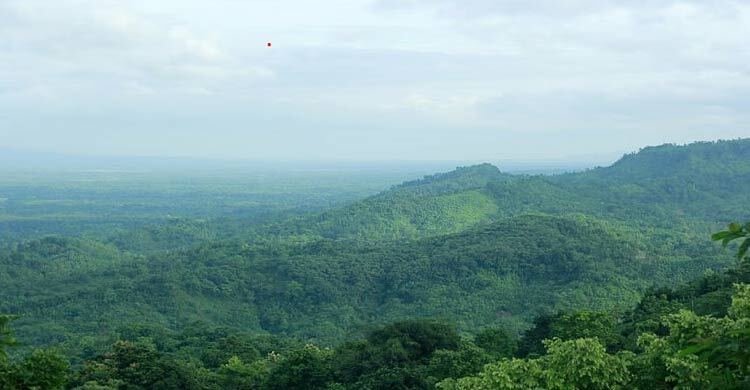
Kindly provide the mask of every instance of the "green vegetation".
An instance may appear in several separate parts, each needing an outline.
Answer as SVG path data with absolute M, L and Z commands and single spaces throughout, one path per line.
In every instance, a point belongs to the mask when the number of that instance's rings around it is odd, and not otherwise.
M 9 359 L 7 349 L 17 345 L 10 328 L 10 322 L 15 318 L 5 315 L 0 315 L 0 389 L 26 389 L 30 388 L 47 389 L 60 389 L 66 384 L 69 366 L 65 358 L 53 351 L 45 350 L 36 350 L 22 359 L 17 361 Z
M 727 230 L 716 233 L 711 238 L 716 241 L 721 241 L 725 247 L 731 242 L 735 240 L 742 240 L 738 249 L 737 258 L 741 260 L 745 258 L 750 248 L 750 223 L 746 223 L 744 226 L 738 223 L 730 223 Z
M 750 189 L 750 139 L 697 143 L 684 146 L 667 145 L 646 148 L 636 154 L 627 155 L 611 166 L 582 172 L 550 176 L 507 175 L 488 164 L 460 168 L 450 173 L 431 176 L 395 187 L 391 190 L 340 209 L 336 209 L 292 224 L 286 224 L 275 232 L 313 235 L 337 239 L 350 238 L 383 239 L 424 237 L 452 233 L 476 223 L 496 221 L 512 216 L 534 213 L 561 215 L 576 213 L 646 227 L 660 226 L 686 234 L 697 231 L 701 237 L 717 229 L 717 222 L 739 217 L 750 218 L 749 212 L 735 205 L 746 204 L 746 195 Z M 451 199 L 462 199 L 461 205 L 453 204 Z
M 662 289 L 648 292 L 635 307 L 615 317 L 603 312 L 567 312 L 540 320 L 517 340 L 499 328 L 484 329 L 473 337 L 460 335 L 454 326 L 435 320 L 414 320 L 398 322 L 371 330 L 364 336 L 329 349 L 294 339 L 255 335 L 193 322 L 178 334 L 159 327 L 133 326 L 121 329 L 121 338 L 101 353 L 96 353 L 70 370 L 59 354 L 47 351 L 36 351 L 17 361 L 0 360 L 3 388 L 60 388 L 111 389 L 225 389 L 420 389 L 647 388 L 696 388 L 741 389 L 750 385 L 750 351 L 746 348 L 750 338 L 750 263 L 744 261 L 726 273 L 708 275 L 676 289 Z M 514 346 L 543 344 L 544 350 L 538 354 Z M 8 341 L 7 325 L 2 331 Z
M 597 220 L 527 215 L 509 219 L 451 235 L 405 242 L 362 242 L 318 240 L 307 243 L 271 242 L 213 242 L 188 250 L 161 252 L 147 256 L 120 251 L 115 246 L 82 239 L 47 238 L 20 244 L 0 258 L 0 280 L 7 288 L 0 291 L 4 311 L 24 315 L 18 322 L 19 335 L 35 344 L 61 344 L 71 350 L 79 350 L 81 341 L 94 342 L 100 348 L 114 340 L 121 318 L 178 329 L 193 321 L 265 333 L 282 334 L 328 344 L 346 339 L 351 333 L 370 326 L 417 316 L 449 319 L 468 332 L 490 324 L 501 324 L 513 332 L 521 331 L 535 315 L 569 309 L 624 310 L 636 302 L 642 291 L 652 285 L 689 279 L 709 268 L 733 262 L 730 256 L 717 248 L 693 256 L 694 248 L 665 250 L 638 242 L 630 232 Z
M 594 336 L 590 335 L 590 313 L 584 313 L 582 321 L 570 326 L 570 313 L 551 320 L 540 321 L 534 331 L 526 332 L 521 343 L 536 344 L 542 336 L 545 349 L 542 354 L 524 358 L 507 358 L 485 366 L 479 374 L 441 381 L 437 387 L 443 389 L 595 388 L 684 388 L 741 389 L 750 385 L 750 316 L 750 264 L 746 263 L 727 275 L 707 277 L 679 290 L 648 294 L 635 309 L 619 319 L 623 325 L 606 328 L 598 326 Z M 696 300 L 703 303 L 702 309 L 709 312 L 725 312 L 723 316 L 701 315 L 685 307 L 686 302 L 694 304 Z M 614 338 L 626 340 L 625 346 L 612 347 L 608 341 Z M 715 294 L 726 295 L 733 290 L 730 302 L 714 299 Z M 559 325 L 571 332 L 565 335 L 551 329 Z M 547 333 L 540 336 L 539 325 L 545 322 Z M 693 289 L 701 285 L 705 290 Z M 716 283 L 709 288 L 707 283 Z
M 305 213 L 316 212 L 352 202 L 387 188 L 395 182 L 429 170 L 429 167 L 383 168 L 379 170 L 366 167 L 356 170 L 346 166 L 333 166 L 327 169 L 280 167 L 237 167 L 229 165 L 217 167 L 153 168 L 148 165 L 109 170 L 96 169 L 37 171 L 0 167 L 0 245 L 52 234 L 71 236 L 85 235 L 102 241 L 120 235 L 138 234 L 139 229 L 156 230 L 177 220 L 206 225 L 214 238 L 243 232 L 256 225 L 269 223 Z M 122 239 L 129 244 L 139 244 L 139 237 Z
M 0 312 L 13 316 L 0 316 L 0 388 L 240 389 L 691 388 L 742 388 L 750 385 L 747 346 L 750 326 L 750 224 L 730 224 L 726 230 L 710 235 L 731 219 L 750 220 L 749 211 L 741 208 L 750 190 L 750 139 L 646 148 L 606 168 L 549 176 L 509 175 L 486 163 L 405 183 L 353 203 L 376 185 L 301 182 L 278 177 L 271 186 L 246 189 L 218 180 L 214 189 L 186 183 L 117 183 L 107 186 L 49 183 L 35 188 L 15 177 L 0 187 Z M 739 261 L 708 238 L 736 247 Z

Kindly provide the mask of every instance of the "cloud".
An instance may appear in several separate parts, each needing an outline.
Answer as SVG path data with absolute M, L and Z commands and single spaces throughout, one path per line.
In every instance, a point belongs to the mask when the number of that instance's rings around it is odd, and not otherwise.
M 127 3 L 112 1 L 87 1 L 50 3 L 31 0 L 27 2 L 10 2 L 5 4 L 7 13 L 0 22 L 12 21 L 13 25 L 0 31 L 0 37 L 10 49 L 1 56 L 0 73 L 13 81 L 13 89 L 6 92 L 17 98 L 57 96 L 61 98 L 106 96 L 113 93 L 175 93 L 226 88 L 236 84 L 272 77 L 273 72 L 259 64 L 241 63 L 222 49 L 219 43 L 208 34 L 202 34 L 177 21 L 159 18 L 127 7 Z
M 218 154 L 223 144 L 232 156 L 243 156 L 237 146 L 245 138 L 249 153 L 272 153 L 279 144 L 278 155 L 334 155 L 469 159 L 497 154 L 584 152 L 590 147 L 619 150 L 628 145 L 750 135 L 746 95 L 750 97 L 750 48 L 746 42 L 750 27 L 750 5 L 742 1 L 544 0 L 538 2 L 483 0 L 337 0 L 318 3 L 288 0 L 274 2 L 220 1 L 0 0 L 0 104 L 5 122 L 0 122 L 0 147 L 44 143 L 50 148 L 88 148 L 87 136 L 108 137 L 106 153 L 135 152 L 148 140 L 150 153 L 201 154 L 209 143 Z M 178 144 L 167 141 L 182 129 L 187 129 Z M 419 148 L 421 140 L 430 138 L 430 148 Z M 547 138 L 551 141 L 540 146 L 534 141 Z M 77 131 L 77 137 L 56 134 Z

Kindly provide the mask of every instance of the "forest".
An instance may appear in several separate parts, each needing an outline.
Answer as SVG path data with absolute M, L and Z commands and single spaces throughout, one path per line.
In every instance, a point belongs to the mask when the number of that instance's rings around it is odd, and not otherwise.
M 100 173 L 30 176 L 0 171 L 0 389 L 610 389 L 695 388 L 738 389 L 750 387 L 750 214 L 750 138 L 724 141 L 646 147 L 606 167 L 556 174 L 517 174 L 489 164 L 472 165 L 415 179 L 417 169 L 383 172 L 375 171 L 255 174 L 178 173 L 105 175 Z

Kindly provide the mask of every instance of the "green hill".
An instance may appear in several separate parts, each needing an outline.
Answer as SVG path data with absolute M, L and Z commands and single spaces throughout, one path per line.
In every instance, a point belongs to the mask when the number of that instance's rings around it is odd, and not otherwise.
M 177 329 L 196 321 L 251 331 L 290 335 L 330 343 L 379 323 L 413 317 L 435 317 L 457 322 L 461 329 L 470 330 L 495 322 L 520 331 L 538 313 L 573 308 L 609 309 L 633 305 L 642 290 L 653 284 L 667 284 L 692 277 L 705 269 L 731 263 L 731 256 L 710 249 L 685 247 L 680 252 L 647 246 L 629 229 L 588 218 L 566 218 L 527 214 L 455 234 L 404 242 L 351 242 L 325 239 L 305 244 L 228 242 L 204 244 L 193 250 L 163 253 L 149 257 L 122 254 L 113 247 L 82 240 L 47 239 L 24 244 L 0 259 L 0 284 L 11 287 L 0 291 L 1 311 L 22 315 L 17 325 L 19 335 L 35 344 L 61 342 L 76 350 L 86 343 L 100 347 L 117 335 L 118 328 L 131 321 Z
M 301 230 L 329 238 L 363 238 L 371 240 L 386 239 L 412 238 L 458 232 L 476 224 L 489 221 L 498 211 L 494 201 L 485 190 L 488 183 L 501 182 L 512 179 L 511 175 L 501 173 L 497 168 L 489 164 L 458 168 L 451 172 L 427 176 L 420 180 L 406 182 L 387 191 L 343 208 L 326 212 L 317 217 L 303 220 L 300 225 Z
M 671 285 L 732 263 L 732 257 L 706 240 L 708 234 L 734 218 L 750 219 L 748 211 L 740 208 L 750 190 L 747 152 L 750 139 L 678 146 L 668 145 L 645 149 L 609 167 L 552 176 L 507 175 L 488 164 L 463 168 L 399 185 L 381 194 L 315 215 L 246 228 L 237 222 L 175 220 L 166 225 L 116 232 L 104 243 L 84 238 L 49 238 L 11 245 L 0 256 L 0 312 L 18 314 L 19 335 L 33 344 L 62 344 L 74 350 L 96 349 L 117 338 L 120 327 L 132 322 L 178 330 L 195 321 L 258 332 L 290 335 L 330 343 L 388 321 L 417 317 L 437 317 L 456 323 L 467 332 L 495 323 L 520 332 L 536 314 L 565 309 L 613 309 L 629 307 L 649 285 Z
M 712 142 L 698 142 L 682 146 L 668 144 L 643 148 L 637 153 L 626 155 L 610 167 L 602 169 L 597 173 L 629 180 L 646 180 L 660 177 L 691 176 L 697 175 L 722 177 L 728 175 L 750 175 L 750 139 L 733 140 Z
M 710 224 L 713 230 L 731 218 L 750 217 L 750 211 L 727 205 L 746 204 L 745 194 L 750 193 L 750 138 L 732 141 L 702 142 L 682 146 L 666 145 L 645 148 L 637 153 L 627 155 L 611 166 L 581 172 L 548 176 L 508 175 L 489 164 L 466 167 L 403 184 L 383 193 L 345 207 L 327 212 L 315 217 L 297 221 L 287 230 L 295 233 L 332 238 L 363 238 L 372 240 L 423 237 L 458 232 L 473 226 L 511 216 L 538 212 L 556 214 L 579 213 L 641 224 L 668 226 L 687 219 Z

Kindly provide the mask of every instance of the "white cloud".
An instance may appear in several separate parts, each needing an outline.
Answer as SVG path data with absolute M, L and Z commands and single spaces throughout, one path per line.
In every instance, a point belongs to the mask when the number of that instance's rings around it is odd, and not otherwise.
M 39 96 L 34 90 L 45 90 L 44 95 L 101 99 L 111 94 L 135 92 L 137 96 L 147 90 L 152 94 L 223 88 L 227 82 L 240 83 L 272 77 L 273 72 L 259 64 L 242 63 L 225 52 L 210 34 L 202 34 L 177 21 L 159 18 L 128 7 L 128 3 L 112 1 L 87 1 L 50 3 L 33 1 L 6 3 L 15 27 L 0 30 L 1 37 L 12 50 L 5 53 L 5 60 L 0 66 L 0 73 L 14 81 L 13 96 Z
M 604 132 L 597 147 L 621 151 L 623 145 L 749 135 L 750 59 L 750 5 L 740 1 L 661 1 L 569 0 L 565 1 L 429 0 L 242 1 L 138 0 L 0 0 L 0 103 L 14 127 L 0 128 L 0 146 L 26 145 L 46 139 L 52 149 L 60 138 L 44 128 L 107 128 L 109 118 L 120 125 L 109 132 L 121 144 L 129 141 L 115 136 L 117 131 L 143 132 L 142 138 L 171 125 L 177 128 L 197 126 L 193 116 L 203 112 L 207 131 L 194 127 L 195 139 L 185 136 L 177 150 L 165 142 L 164 153 L 201 153 L 208 136 L 217 136 L 217 151 L 223 136 L 242 134 L 266 153 L 270 146 L 303 140 L 278 152 L 299 156 L 315 148 L 313 131 L 322 139 L 343 141 L 320 143 L 321 155 L 336 155 L 339 148 L 348 154 L 375 157 L 387 150 L 409 153 L 408 145 L 396 148 L 385 138 L 356 143 L 363 132 L 375 129 L 408 142 L 432 136 L 438 127 L 446 148 L 434 146 L 422 155 L 406 157 L 474 159 L 499 153 L 556 152 L 558 147 L 567 148 L 566 155 L 592 146 L 575 142 Z M 563 132 L 570 141 L 539 148 L 533 141 L 516 138 L 517 146 L 490 140 L 530 133 L 552 137 Z M 226 142 L 227 154 L 238 155 L 236 139 Z M 128 151 L 137 149 L 144 141 L 133 135 Z M 427 154 L 450 151 L 450 145 L 457 148 L 452 155 Z M 43 113 L 32 124 L 27 117 Z M 85 149 L 87 140 L 81 135 L 80 148 Z

